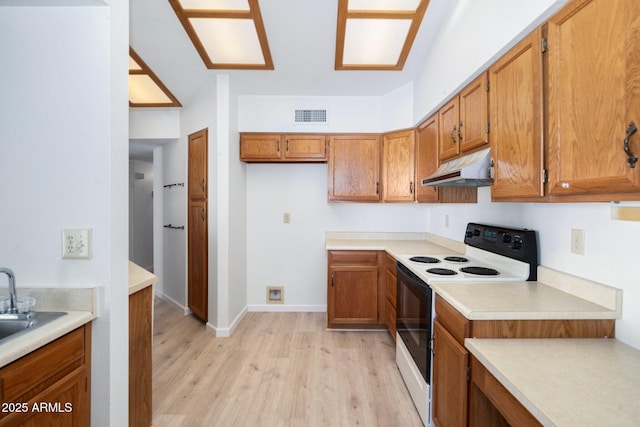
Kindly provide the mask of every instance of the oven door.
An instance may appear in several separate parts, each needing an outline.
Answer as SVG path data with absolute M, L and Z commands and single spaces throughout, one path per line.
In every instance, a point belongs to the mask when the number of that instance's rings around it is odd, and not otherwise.
M 431 353 L 429 347 L 432 331 L 432 291 L 430 287 L 402 264 L 397 262 L 397 275 L 396 324 L 397 332 L 427 384 L 430 384 L 431 364 Z

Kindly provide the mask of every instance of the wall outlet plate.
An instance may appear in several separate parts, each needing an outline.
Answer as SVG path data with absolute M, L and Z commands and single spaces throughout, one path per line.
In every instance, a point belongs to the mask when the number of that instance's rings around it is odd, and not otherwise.
M 584 255 L 585 251 L 585 234 L 584 230 L 578 229 L 571 229 L 571 252 L 575 254 Z
M 62 234 L 62 259 L 88 259 L 92 257 L 91 248 L 92 229 L 63 229 Z

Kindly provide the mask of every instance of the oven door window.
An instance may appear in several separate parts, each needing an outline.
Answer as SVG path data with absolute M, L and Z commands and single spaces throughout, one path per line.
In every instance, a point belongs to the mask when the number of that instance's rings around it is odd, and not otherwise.
M 431 289 L 420 279 L 399 263 L 397 269 L 397 312 L 396 325 L 398 333 L 428 385 L 430 381 L 430 360 L 429 341 L 431 337 L 431 316 L 432 294 Z

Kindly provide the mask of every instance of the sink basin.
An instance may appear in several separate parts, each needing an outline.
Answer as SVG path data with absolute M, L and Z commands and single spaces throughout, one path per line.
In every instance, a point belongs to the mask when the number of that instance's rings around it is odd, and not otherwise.
M 0 314 L 0 344 L 2 344 L 8 340 L 15 338 L 37 328 L 47 324 L 60 317 L 68 313 L 62 312 L 33 312 L 29 314 L 28 318 L 24 318 L 25 316 L 6 314 Z

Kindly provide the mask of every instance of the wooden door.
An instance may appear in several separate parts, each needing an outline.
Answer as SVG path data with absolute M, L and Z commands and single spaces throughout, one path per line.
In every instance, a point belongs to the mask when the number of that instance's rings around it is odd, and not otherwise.
M 512 49 L 489 69 L 491 89 L 489 93 L 490 100 L 491 146 L 494 165 L 494 182 L 492 186 L 492 198 L 498 200 L 534 199 L 543 197 L 543 106 L 541 29 L 538 28 Z
M 483 73 L 464 89 L 459 93 L 459 100 L 460 120 L 459 124 L 460 152 L 466 152 L 476 149 L 488 144 L 488 128 L 489 124 L 488 117 L 488 94 L 487 73 Z
M 435 173 L 438 167 L 438 115 L 436 114 L 425 121 L 417 128 L 416 155 L 416 198 L 418 202 L 438 202 L 438 187 L 422 187 L 421 180 Z
M 382 171 L 383 193 L 382 198 L 384 202 L 412 202 L 415 198 L 415 138 L 413 129 L 389 134 L 383 136 Z
M 329 145 L 328 186 L 328 201 L 378 202 L 380 198 L 380 140 L 378 135 L 343 135 L 339 136 L 331 136 Z
M 467 388 L 467 369 L 469 365 L 469 353 L 442 325 L 439 321 L 434 320 L 434 347 L 432 397 L 433 395 L 433 421 L 437 427 L 465 427 L 467 422 L 467 405 L 468 399 Z
M 280 160 L 282 156 L 281 150 L 282 146 L 281 142 L 282 136 L 278 134 L 242 134 L 240 138 L 240 159 L 244 161 L 271 161 Z
M 439 110 L 439 130 L 440 134 L 439 139 L 439 160 L 444 161 L 454 158 L 460 153 L 459 140 L 459 98 L 456 96 Z
M 378 324 L 378 265 L 346 266 L 333 266 L 329 268 L 328 301 L 328 325 L 345 324 Z
M 205 129 L 189 136 L 189 190 L 188 213 L 188 305 L 193 314 L 205 322 L 208 320 L 208 214 L 207 195 L 208 181 L 207 176 L 208 154 L 208 131 Z
M 284 135 L 284 147 L 283 158 L 287 160 L 308 161 L 325 161 L 327 157 L 326 154 L 326 135 L 300 134 Z
M 640 192 L 640 165 L 631 166 L 624 148 L 624 141 L 631 123 L 640 129 L 640 14 L 640 3 L 636 0 L 582 0 L 572 2 L 551 19 L 548 25 L 548 60 L 549 124 L 548 140 L 549 154 L 549 194 L 554 195 L 574 195 L 607 194 Z M 640 156 L 640 132 L 636 132 L 629 137 L 629 149 L 634 156 Z

